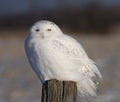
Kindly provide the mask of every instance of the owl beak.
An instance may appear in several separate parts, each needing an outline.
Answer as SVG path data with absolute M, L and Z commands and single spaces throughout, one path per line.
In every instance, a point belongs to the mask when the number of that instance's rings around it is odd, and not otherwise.
M 43 33 L 41 33 L 41 38 L 43 38 L 44 40 L 45 37 Z

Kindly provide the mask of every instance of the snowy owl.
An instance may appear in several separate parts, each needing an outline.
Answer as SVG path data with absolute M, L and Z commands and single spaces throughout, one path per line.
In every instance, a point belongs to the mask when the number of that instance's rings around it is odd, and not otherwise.
M 97 78 L 101 78 L 102 77 L 94 62 L 90 59 L 89 58 L 84 50 L 80 44 L 73 38 L 63 33 L 57 25 L 52 22 L 44 20 L 40 21 L 39 21 L 32 26 L 28 35 L 25 41 L 25 48 L 26 54 L 31 65 L 33 70 L 36 72 L 41 82 L 44 83 L 46 80 L 55 79 L 63 81 L 75 81 L 77 84 L 78 90 L 78 94 L 83 97 L 96 96 L 96 91 L 98 82 Z

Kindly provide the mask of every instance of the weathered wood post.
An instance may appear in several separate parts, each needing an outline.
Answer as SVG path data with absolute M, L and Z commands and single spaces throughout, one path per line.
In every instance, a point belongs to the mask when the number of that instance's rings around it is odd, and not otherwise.
M 44 83 L 42 87 L 42 93 L 41 102 L 76 102 L 77 100 L 77 87 L 76 82 L 70 81 L 59 81 L 55 79 L 51 80 L 49 80 Z

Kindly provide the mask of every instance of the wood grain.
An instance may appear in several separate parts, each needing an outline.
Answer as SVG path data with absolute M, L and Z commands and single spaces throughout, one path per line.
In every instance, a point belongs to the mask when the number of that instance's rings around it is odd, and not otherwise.
M 76 82 L 70 81 L 59 81 L 55 79 L 51 79 L 53 80 L 49 80 L 44 83 L 42 87 L 42 95 L 41 102 L 76 102 L 77 100 L 77 87 Z

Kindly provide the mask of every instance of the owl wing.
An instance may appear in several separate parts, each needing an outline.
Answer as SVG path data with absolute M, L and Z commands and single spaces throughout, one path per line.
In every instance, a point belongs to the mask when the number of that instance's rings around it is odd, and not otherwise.
M 63 53 L 61 54 L 65 56 L 63 57 L 66 57 L 77 65 L 79 67 L 75 70 L 77 70 L 85 76 L 91 78 L 96 78 L 96 76 L 100 77 L 101 79 L 101 75 L 94 62 L 90 59 L 88 57 L 86 53 L 82 47 L 76 40 L 71 37 L 66 35 L 61 35 L 63 36 L 57 37 L 57 38 L 52 40 L 52 44 L 51 44 L 55 51 L 56 50 L 59 54 Z

